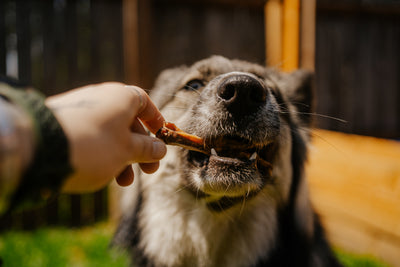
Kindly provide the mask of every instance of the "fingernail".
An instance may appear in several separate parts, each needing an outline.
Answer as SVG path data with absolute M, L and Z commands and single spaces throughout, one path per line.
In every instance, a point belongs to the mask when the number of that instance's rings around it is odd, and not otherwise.
M 153 151 L 152 155 L 154 159 L 160 159 L 165 156 L 166 152 L 166 146 L 164 142 L 160 141 L 154 141 L 153 144 Z

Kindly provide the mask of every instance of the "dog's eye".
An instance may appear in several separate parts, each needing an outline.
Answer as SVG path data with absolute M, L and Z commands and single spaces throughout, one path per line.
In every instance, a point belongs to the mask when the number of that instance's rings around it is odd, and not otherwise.
M 198 79 L 195 79 L 190 81 L 184 86 L 185 91 L 186 90 L 191 90 L 195 91 L 200 89 L 205 86 L 203 81 Z

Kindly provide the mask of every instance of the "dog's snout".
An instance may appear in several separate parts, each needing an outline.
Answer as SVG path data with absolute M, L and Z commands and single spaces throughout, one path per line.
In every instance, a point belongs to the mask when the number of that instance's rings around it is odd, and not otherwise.
M 223 103 L 228 110 L 233 113 L 238 113 L 242 114 L 249 113 L 253 112 L 258 109 L 261 105 L 265 104 L 267 97 L 267 92 L 263 85 L 255 78 L 245 74 L 241 74 L 228 77 L 220 85 L 217 90 L 217 96 Z

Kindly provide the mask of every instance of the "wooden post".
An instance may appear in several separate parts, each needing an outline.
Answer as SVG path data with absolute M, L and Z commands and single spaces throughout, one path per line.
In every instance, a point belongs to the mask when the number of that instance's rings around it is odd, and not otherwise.
M 266 65 L 280 68 L 282 63 L 282 5 L 280 0 L 270 0 L 266 2 L 264 8 L 265 28 L 266 44 L 265 42 L 266 52 L 266 58 L 267 60 Z
M 300 0 L 284 0 L 283 3 L 283 15 L 282 52 L 282 70 L 289 72 L 294 70 L 299 67 L 299 36 L 300 8 Z
M 312 70 L 314 69 L 315 31 L 315 0 L 305 0 L 300 2 L 300 0 L 268 0 L 264 6 L 265 21 L 266 51 L 267 65 L 280 68 L 283 71 L 290 72 L 300 67 Z
M 315 42 L 316 34 L 315 30 L 316 24 L 316 0 L 306 0 L 301 2 L 301 16 L 300 21 L 301 19 L 300 42 L 300 67 L 309 70 L 314 71 L 315 67 Z
M 123 18 L 123 33 L 124 65 L 124 81 L 128 84 L 137 84 L 140 80 L 140 71 L 139 67 L 140 63 L 139 52 L 139 31 L 138 22 L 139 18 L 138 7 L 138 0 L 123 0 L 123 6 L 122 10 Z

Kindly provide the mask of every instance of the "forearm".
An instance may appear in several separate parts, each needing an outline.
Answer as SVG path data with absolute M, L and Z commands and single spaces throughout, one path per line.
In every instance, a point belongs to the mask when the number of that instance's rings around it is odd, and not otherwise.
M 12 104 L 0 97 L 0 213 L 2 213 L 7 207 L 11 197 L 18 187 L 24 170 L 27 168 L 32 159 L 35 144 L 34 143 L 33 125 L 27 115 L 19 107 Z
M 31 89 L 27 90 L 15 89 L 5 84 L 0 83 L 0 179 L 0 213 L 23 206 L 39 202 L 54 194 L 60 187 L 63 180 L 71 171 L 68 154 L 68 146 L 66 138 L 61 128 L 49 109 L 44 104 L 44 97 Z

